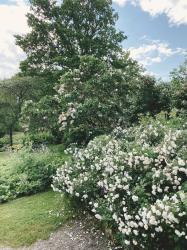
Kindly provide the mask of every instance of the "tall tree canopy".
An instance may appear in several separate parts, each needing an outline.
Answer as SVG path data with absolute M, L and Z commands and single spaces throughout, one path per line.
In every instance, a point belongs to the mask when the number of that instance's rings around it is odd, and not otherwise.
M 27 59 L 21 63 L 21 70 L 27 74 L 49 73 L 58 78 L 62 73 L 68 69 L 77 68 L 80 62 L 80 56 L 89 55 L 93 55 L 98 58 L 104 58 L 113 61 L 117 54 L 121 49 L 120 44 L 124 39 L 125 37 L 122 32 L 116 31 L 115 24 L 118 17 L 112 8 L 112 0 L 64 0 L 60 5 L 54 0 L 30 0 L 31 8 L 31 12 L 27 14 L 28 24 L 31 29 L 30 33 L 23 36 L 16 36 L 18 45 L 20 46 L 27 55 Z
M 54 93 L 53 88 L 63 74 L 72 71 L 72 77 L 74 71 L 79 69 L 82 62 L 81 58 L 90 56 L 102 66 L 103 62 L 112 67 L 119 68 L 126 67 L 127 61 L 123 62 L 121 55 L 122 51 L 121 42 L 126 38 L 122 32 L 118 32 L 115 27 L 115 23 L 118 17 L 112 8 L 112 0 L 65 0 L 60 3 L 54 0 L 30 0 L 31 12 L 27 14 L 28 24 L 31 31 L 27 34 L 23 36 L 16 36 L 18 45 L 22 48 L 27 55 L 27 59 L 21 63 L 22 74 L 29 75 L 45 75 L 51 83 L 51 87 L 49 86 L 48 98 L 43 98 L 37 103 L 26 103 L 23 110 L 23 115 L 27 118 L 29 131 L 34 128 L 35 131 L 48 130 L 59 137 L 59 125 L 57 122 L 57 115 L 67 106 L 64 103 L 58 107 L 54 97 Z

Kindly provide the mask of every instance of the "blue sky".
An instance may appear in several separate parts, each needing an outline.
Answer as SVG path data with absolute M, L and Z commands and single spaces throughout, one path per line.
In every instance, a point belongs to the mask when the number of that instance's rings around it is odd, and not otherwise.
M 122 30 L 129 38 L 123 42 L 123 47 L 129 50 L 132 57 L 140 62 L 149 73 L 167 80 L 169 76 L 169 72 L 174 68 L 179 66 L 184 61 L 187 47 L 187 0 L 113 0 L 113 8 L 119 13 L 119 19 L 117 23 L 117 29 Z M 25 33 L 29 31 L 26 22 L 25 13 L 29 10 L 25 0 L 0 0 L 0 78 L 9 77 L 18 72 L 19 62 L 25 58 L 24 53 L 16 45 L 12 34 L 19 33 Z
M 168 79 L 169 73 L 172 69 L 184 62 L 187 45 L 187 0 L 183 1 L 182 12 L 186 7 L 186 12 L 183 19 L 178 18 L 178 16 L 171 18 L 169 15 L 168 11 L 163 11 L 156 9 L 157 5 L 154 5 L 155 9 L 151 8 L 151 12 L 144 8 L 139 4 L 132 4 L 133 1 L 128 1 L 123 5 L 116 4 L 125 0 L 117 0 L 113 5 L 114 9 L 119 13 L 119 19 L 117 23 L 117 28 L 123 31 L 129 38 L 123 43 L 123 47 L 132 51 L 133 57 L 141 62 L 149 73 L 154 73 L 157 77 L 161 77 L 164 79 Z M 144 4 L 154 2 L 160 2 L 157 0 L 145 1 Z M 166 3 L 173 0 L 169 1 L 161 0 Z M 172 6 L 175 7 L 177 0 L 175 0 L 175 5 Z M 163 9 L 163 6 L 159 7 Z M 183 15 L 180 12 L 179 15 Z

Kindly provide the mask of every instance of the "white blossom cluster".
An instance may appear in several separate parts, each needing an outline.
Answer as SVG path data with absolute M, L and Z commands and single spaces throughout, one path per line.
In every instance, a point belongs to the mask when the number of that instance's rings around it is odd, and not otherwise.
M 117 128 L 112 136 L 101 136 L 90 142 L 85 149 L 76 149 L 68 151 L 72 154 L 72 159 L 57 171 L 57 175 L 54 178 L 54 190 L 61 192 L 65 191 L 71 195 L 78 197 L 87 204 L 98 220 L 109 221 L 114 229 L 118 231 L 121 236 L 121 244 L 128 246 L 136 246 L 142 249 L 147 247 L 150 243 L 150 239 L 154 238 L 154 244 L 160 240 L 163 236 L 187 244 L 187 195 L 184 187 L 187 183 L 187 131 L 184 129 L 179 130 L 157 123 L 139 127 L 123 130 Z
M 70 124 L 72 124 L 74 121 L 76 113 L 77 109 L 76 111 L 75 105 L 74 105 L 71 103 L 69 103 L 68 106 L 68 108 L 66 112 L 62 112 L 59 117 L 59 122 L 61 125 L 60 129 L 63 130 L 65 129 L 68 124 L 68 120 L 70 120 Z

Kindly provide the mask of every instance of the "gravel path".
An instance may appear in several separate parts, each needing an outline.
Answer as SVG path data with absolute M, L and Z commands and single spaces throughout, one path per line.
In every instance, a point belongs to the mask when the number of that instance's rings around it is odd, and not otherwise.
M 109 244 L 103 235 L 100 231 L 97 231 L 91 227 L 90 226 L 88 227 L 86 222 L 83 222 L 78 220 L 70 223 L 59 230 L 51 234 L 50 238 L 47 240 L 40 240 L 36 242 L 36 243 L 29 247 L 18 248 L 20 249 L 18 250 L 106 250 L 110 249 Z M 16 250 L 12 248 L 11 248 L 1 247 L 0 250 Z

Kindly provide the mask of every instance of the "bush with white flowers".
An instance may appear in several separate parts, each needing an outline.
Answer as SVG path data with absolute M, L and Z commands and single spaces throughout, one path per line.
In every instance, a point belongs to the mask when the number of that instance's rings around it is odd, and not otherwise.
M 186 249 L 187 243 L 187 124 L 178 121 L 170 122 L 158 118 L 145 120 L 139 126 L 127 129 L 116 128 L 112 135 L 98 137 L 89 143 L 85 149 L 70 149 L 68 152 L 72 154 L 72 159 L 66 163 L 62 168 L 58 169 L 53 186 L 54 190 L 61 192 L 65 192 L 80 199 L 95 215 L 97 219 L 102 221 L 110 227 L 122 246 L 131 249 Z
M 131 60 L 125 52 L 119 59 L 120 61 L 117 67 L 106 61 L 106 58 L 102 60 L 92 56 L 84 56 L 80 57 L 80 63 L 79 68 L 67 71 L 61 78 L 57 88 L 58 92 L 57 98 L 62 109 L 59 118 L 59 125 L 63 135 L 63 142 L 67 145 L 75 142 L 81 144 L 85 144 L 96 136 L 110 132 L 118 125 L 126 124 L 130 122 L 131 116 L 129 110 L 134 110 L 134 100 L 136 95 L 134 89 L 139 91 L 141 80 L 139 67 L 135 61 Z

